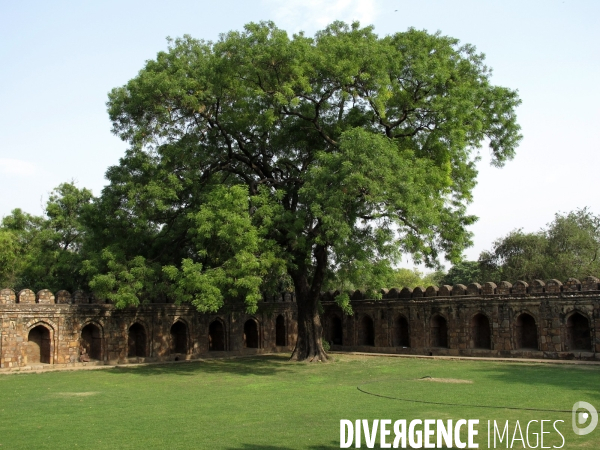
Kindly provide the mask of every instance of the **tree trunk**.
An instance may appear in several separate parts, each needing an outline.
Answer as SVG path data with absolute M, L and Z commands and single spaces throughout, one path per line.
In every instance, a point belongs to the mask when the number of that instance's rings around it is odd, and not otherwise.
M 306 361 L 310 362 L 317 361 L 326 361 L 328 357 L 322 346 L 322 327 L 320 317 L 318 311 L 318 296 L 302 295 L 296 290 L 296 295 L 298 311 L 298 335 L 295 348 L 292 354 L 291 359 L 299 361 Z M 309 292 L 304 293 L 309 295 Z
M 314 255 L 316 260 L 316 265 L 312 282 L 310 286 L 305 272 L 298 271 L 291 274 L 295 286 L 298 311 L 298 335 L 295 348 L 290 359 L 298 361 L 306 361 L 310 362 L 319 361 L 327 361 L 328 357 L 322 345 L 322 326 L 318 310 L 320 291 L 324 277 L 327 258 L 327 253 L 325 247 L 319 246 L 315 249 Z

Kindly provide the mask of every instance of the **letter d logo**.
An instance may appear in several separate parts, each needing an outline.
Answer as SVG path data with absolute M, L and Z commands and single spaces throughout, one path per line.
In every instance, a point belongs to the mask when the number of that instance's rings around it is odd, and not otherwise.
M 586 435 L 592 432 L 596 427 L 598 423 L 598 414 L 594 407 L 589 403 L 583 401 L 579 401 L 573 405 L 572 414 L 572 423 L 573 431 L 578 435 Z M 588 411 L 591 418 L 590 422 L 587 426 L 583 428 L 579 428 L 576 423 L 583 424 L 587 421 L 588 417 L 588 413 L 582 412 L 577 413 L 579 409 L 584 409 Z

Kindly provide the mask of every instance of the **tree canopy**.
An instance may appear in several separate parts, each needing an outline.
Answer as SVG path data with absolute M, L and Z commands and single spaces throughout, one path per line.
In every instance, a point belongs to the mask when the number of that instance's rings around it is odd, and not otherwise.
M 563 281 L 571 277 L 582 279 L 587 276 L 600 274 L 600 217 L 591 213 L 586 207 L 569 213 L 557 213 L 554 219 L 546 228 L 534 233 L 525 233 L 521 229 L 515 230 L 494 242 L 492 249 L 481 253 L 478 263 L 482 276 L 491 281 L 510 280 L 508 281 L 523 280 L 529 282 L 535 279 L 547 280 L 555 278 Z
M 92 200 L 92 193 L 85 188 L 79 189 L 72 183 L 62 183 L 50 193 L 45 210 L 45 216 L 34 216 L 19 209 L 13 210 L 10 215 L 3 218 L 0 224 L 0 285 L 18 289 L 27 288 L 37 290 L 48 288 L 55 291 L 62 289 L 73 290 L 87 287 L 85 276 L 80 273 L 81 265 L 84 257 L 82 251 L 85 235 L 84 215 Z
M 301 33 L 291 36 L 270 22 L 246 25 L 243 31 L 231 31 L 213 43 L 186 37 L 169 41 L 169 48 L 147 63 L 133 80 L 109 93 L 108 109 L 114 132 L 131 145 L 126 155 L 106 173 L 110 182 L 99 200 L 95 222 L 95 256 L 85 264 L 93 286 L 120 304 L 135 304 L 152 293 L 167 293 L 178 300 L 192 302 L 201 311 L 215 311 L 226 296 L 243 302 L 254 312 L 262 291 L 288 277 L 296 290 L 299 312 L 299 337 L 295 354 L 299 358 L 326 358 L 321 348 L 318 295 L 333 273 L 366 284 L 378 279 L 404 252 L 434 267 L 441 253 L 455 261 L 471 241 L 467 227 L 476 220 L 465 212 L 475 183 L 477 150 L 483 141 L 488 142 L 494 164 L 499 165 L 512 158 L 520 137 L 514 109 L 520 104 L 516 91 L 493 85 L 482 54 L 452 38 L 413 29 L 380 38 L 371 27 L 335 22 L 311 38 Z M 340 295 L 339 303 L 347 306 L 348 296 Z
M 439 281 L 441 285 L 448 285 L 452 286 L 456 284 L 464 284 L 466 285 L 477 281 L 484 282 L 490 280 L 483 280 L 482 277 L 480 265 L 478 261 L 469 261 L 465 260 L 453 264 L 445 275 Z
M 17 211 L 3 221 L 0 238 L 5 248 L 20 247 L 46 232 L 56 256 L 72 258 L 72 286 L 85 280 L 97 295 L 110 299 L 119 307 L 165 298 L 191 303 L 201 311 L 217 311 L 226 300 L 242 303 L 253 314 L 263 294 L 285 288 L 295 290 L 298 304 L 298 339 L 294 356 L 298 359 L 327 359 L 322 347 L 318 300 L 321 290 L 333 282 L 374 289 L 391 280 L 415 276 L 392 269 L 403 254 L 411 254 L 415 262 L 437 268 L 441 254 L 456 262 L 472 238 L 467 227 L 477 219 L 466 212 L 476 182 L 478 150 L 483 142 L 489 145 L 492 163 L 500 167 L 513 157 L 521 136 L 514 111 L 520 102 L 516 91 L 491 84 L 491 71 L 474 47 L 452 38 L 413 29 L 380 38 L 371 27 L 335 22 L 311 38 L 301 33 L 291 36 L 268 21 L 224 34 L 215 43 L 184 37 L 168 41 L 168 49 L 147 62 L 132 80 L 110 92 L 107 105 L 114 133 L 130 144 L 126 154 L 106 173 L 109 184 L 98 198 L 91 200 L 89 193 L 63 185 L 59 196 L 50 201 L 43 224 Z M 341 293 L 337 302 L 349 312 L 349 296 Z

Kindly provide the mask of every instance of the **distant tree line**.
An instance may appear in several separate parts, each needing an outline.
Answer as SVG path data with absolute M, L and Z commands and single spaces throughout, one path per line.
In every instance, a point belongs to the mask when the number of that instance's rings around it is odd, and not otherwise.
M 52 191 L 47 202 L 43 216 L 34 216 L 16 208 L 8 215 L 2 218 L 0 225 L 0 286 L 18 290 L 28 288 L 37 291 L 45 288 L 55 291 L 62 289 L 72 290 L 89 288 L 89 277 L 82 268 L 87 249 L 85 245 L 89 227 L 85 220 L 89 217 L 92 199 L 91 190 L 77 188 L 73 183 L 63 183 Z
M 586 207 L 565 214 L 557 213 L 553 221 L 537 232 L 527 233 L 520 229 L 515 230 L 494 242 L 491 249 L 481 253 L 477 261 L 466 261 L 453 265 L 445 276 L 440 280 L 441 284 L 453 285 L 458 283 L 467 284 L 474 281 L 481 282 L 491 281 L 497 283 L 504 280 L 512 282 L 519 280 L 530 282 L 536 279 L 546 280 L 554 278 L 563 281 L 571 277 L 580 279 L 590 275 L 600 276 L 600 217 L 591 213 Z

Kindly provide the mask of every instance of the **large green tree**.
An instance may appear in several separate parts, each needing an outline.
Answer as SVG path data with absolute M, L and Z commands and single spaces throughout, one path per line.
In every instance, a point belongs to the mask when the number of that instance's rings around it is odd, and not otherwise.
M 563 214 L 557 213 L 553 221 L 545 228 L 533 233 L 526 233 L 519 229 L 511 232 L 506 236 L 495 241 L 491 250 L 482 252 L 479 258 L 479 267 L 484 281 L 517 280 L 531 281 L 535 279 L 547 280 L 555 278 L 563 281 L 571 277 L 582 279 L 588 275 L 600 275 L 600 217 L 585 208 Z
M 455 261 L 471 240 L 467 227 L 477 219 L 465 213 L 475 184 L 477 151 L 483 141 L 489 142 L 493 163 L 500 166 L 512 157 L 521 136 L 514 112 L 520 101 L 515 91 L 493 85 L 482 54 L 453 38 L 414 29 L 379 38 L 372 28 L 335 22 L 312 37 L 288 34 L 271 23 L 250 23 L 243 31 L 226 33 L 215 43 L 185 37 L 170 41 L 168 50 L 147 62 L 135 78 L 109 93 L 108 109 L 115 133 L 131 144 L 126 156 L 107 173 L 110 183 L 98 201 L 93 258 L 87 262 L 97 290 L 110 293 L 118 304 L 134 304 L 154 289 L 210 312 L 221 307 L 224 295 L 245 302 L 249 311 L 254 311 L 262 289 L 288 278 L 294 285 L 298 306 L 298 338 L 293 357 L 300 360 L 324 360 L 318 304 L 320 291 L 332 274 L 354 280 L 376 280 L 404 253 L 433 266 L 441 253 Z M 340 294 L 339 303 L 347 306 L 348 297 Z

